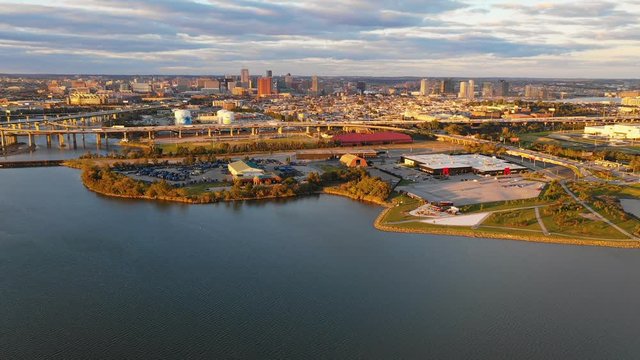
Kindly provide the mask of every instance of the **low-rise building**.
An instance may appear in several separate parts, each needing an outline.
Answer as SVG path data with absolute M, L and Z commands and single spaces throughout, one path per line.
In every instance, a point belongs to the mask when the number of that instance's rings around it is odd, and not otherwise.
M 367 162 L 364 158 L 351 154 L 345 154 L 340 157 L 340 162 L 346 166 L 350 168 L 359 167 L 366 167 L 368 166 Z
M 257 167 L 257 165 L 253 163 L 249 162 L 240 161 L 236 161 L 228 164 L 228 169 L 231 174 L 234 178 L 254 178 L 255 176 L 259 176 L 264 175 L 264 170 Z
M 523 171 L 527 168 L 495 157 L 491 157 L 477 154 L 456 155 L 440 154 L 428 154 L 426 155 L 402 155 L 402 161 L 405 165 L 417 167 L 421 170 L 434 175 L 453 175 L 473 172 L 474 173 L 484 175 L 509 174 Z
M 586 135 L 607 137 L 613 139 L 640 139 L 640 125 L 634 124 L 612 124 L 614 125 L 594 126 L 586 126 L 584 129 L 584 134 Z

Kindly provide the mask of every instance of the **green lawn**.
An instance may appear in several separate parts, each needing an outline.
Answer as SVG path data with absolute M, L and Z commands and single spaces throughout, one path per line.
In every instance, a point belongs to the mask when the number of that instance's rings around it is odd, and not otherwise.
M 524 209 L 520 210 L 508 211 L 494 213 L 489 216 L 482 222 L 481 226 L 492 226 L 512 228 L 542 231 L 538 223 L 535 213 L 535 209 Z
M 588 237 L 608 239 L 628 239 L 628 238 L 604 222 L 600 221 L 585 219 L 577 226 L 564 226 L 555 222 L 553 216 L 543 216 L 542 219 L 549 232 L 579 237 Z M 585 208 L 584 214 L 591 214 Z
M 184 188 L 187 192 L 188 195 L 198 195 L 203 193 L 207 191 L 208 188 L 218 187 L 222 187 L 231 185 L 230 183 L 220 182 L 211 182 L 209 183 L 203 183 L 190 186 Z
M 505 210 L 525 207 L 541 205 L 545 205 L 550 202 L 543 200 L 536 197 L 527 199 L 502 201 L 482 203 L 469 205 L 461 206 L 461 212 L 464 214 L 492 211 Z
M 421 201 L 412 198 L 405 195 L 399 195 L 392 200 L 393 204 L 399 204 L 390 208 L 383 220 L 383 223 L 395 222 L 408 220 L 417 219 L 417 217 L 412 216 L 407 213 L 417 208 L 423 204 Z

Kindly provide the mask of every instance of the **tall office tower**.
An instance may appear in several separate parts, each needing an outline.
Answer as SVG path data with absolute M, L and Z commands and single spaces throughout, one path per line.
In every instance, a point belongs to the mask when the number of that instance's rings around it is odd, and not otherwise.
M 463 81 L 459 83 L 460 87 L 458 95 L 458 98 L 467 98 L 468 94 L 468 83 Z
M 533 98 L 535 97 L 536 89 L 533 85 L 527 84 L 529 85 L 525 85 L 524 92 L 524 97 L 527 98 Z
M 424 96 L 428 95 L 428 80 L 426 79 L 422 79 L 420 83 L 420 95 Z
M 241 86 L 244 88 L 248 88 L 250 84 L 250 80 L 249 69 L 243 68 L 245 69 L 241 69 Z
M 286 76 L 285 74 L 284 81 L 287 88 L 293 88 L 293 76 L 289 73 L 288 72 Z
M 258 80 L 258 97 L 267 97 L 272 95 L 272 78 L 270 77 L 260 77 Z
M 489 82 L 485 82 L 483 83 L 482 92 L 482 97 L 485 98 L 492 98 L 494 95 L 494 88 L 493 83 Z
M 318 76 L 314 75 L 312 77 L 311 92 L 315 94 L 318 94 L 319 92 L 319 81 Z
M 452 79 L 446 79 L 440 81 L 440 93 L 443 94 L 450 94 L 455 93 L 454 90 L 454 83 Z
M 471 99 L 475 98 L 475 81 L 473 80 L 469 80 L 469 85 L 467 91 L 468 91 L 467 96 L 467 98 Z
M 498 86 L 496 90 L 495 95 L 499 97 L 508 97 L 509 95 L 509 84 L 508 82 L 504 80 L 500 80 L 498 84 Z
M 266 73 L 266 77 L 272 78 L 272 70 L 267 70 Z
M 364 93 L 366 89 L 366 83 L 361 81 L 360 81 L 356 83 L 356 88 L 359 93 L 360 94 L 364 94 Z

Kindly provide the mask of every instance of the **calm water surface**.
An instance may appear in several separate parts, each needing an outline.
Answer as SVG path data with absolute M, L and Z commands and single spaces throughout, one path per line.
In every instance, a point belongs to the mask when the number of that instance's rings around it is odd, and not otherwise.
M 62 168 L 0 170 L 0 359 L 201 358 L 273 359 L 278 358 L 372 359 L 477 358 L 504 359 L 637 359 L 640 355 L 640 251 L 378 232 L 370 225 L 381 209 L 337 197 L 323 196 L 292 201 L 194 206 L 108 199 L 88 192 L 80 184 L 78 171 Z

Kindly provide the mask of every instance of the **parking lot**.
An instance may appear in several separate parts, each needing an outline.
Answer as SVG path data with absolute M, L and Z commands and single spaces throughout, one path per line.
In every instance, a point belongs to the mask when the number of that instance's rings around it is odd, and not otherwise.
M 396 189 L 412 193 L 419 196 L 428 201 L 449 201 L 453 202 L 455 206 L 498 201 L 516 200 L 521 199 L 532 198 L 538 196 L 544 184 L 541 182 L 526 180 L 519 176 L 496 177 L 485 177 L 473 174 L 464 174 L 466 175 L 452 176 L 447 179 L 437 179 L 429 176 L 426 180 L 420 180 L 408 185 L 400 186 Z

